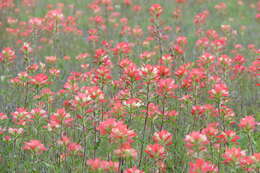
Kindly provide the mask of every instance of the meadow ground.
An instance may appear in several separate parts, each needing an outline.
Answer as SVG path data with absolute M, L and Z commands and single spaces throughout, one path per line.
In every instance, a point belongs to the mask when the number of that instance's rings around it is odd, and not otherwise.
M 10 172 L 25 173 L 35 172 L 44 173 L 60 172 L 113 173 L 221 173 L 260 172 L 260 130 L 259 126 L 260 116 L 259 82 L 260 68 L 260 0 L 254 0 L 73 0 L 0 0 L 0 173 Z

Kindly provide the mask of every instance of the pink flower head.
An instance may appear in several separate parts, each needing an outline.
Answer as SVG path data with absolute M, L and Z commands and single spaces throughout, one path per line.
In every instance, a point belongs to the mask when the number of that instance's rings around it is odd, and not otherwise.
M 5 113 L 0 112 L 0 120 L 4 120 L 9 118 L 8 117 Z
M 117 120 L 112 118 L 110 119 L 106 119 L 105 121 L 101 122 L 97 128 L 98 132 L 99 130 L 102 136 L 103 135 L 110 134 L 112 129 L 113 128 L 120 125 L 121 124 L 123 124 L 123 122 L 119 121 L 115 121 Z
M 239 160 L 243 157 L 246 156 L 246 152 L 245 151 L 240 149 L 241 148 L 236 148 L 232 147 L 234 148 L 227 148 L 224 154 L 223 155 L 224 160 L 225 158 L 224 163 L 232 163 L 239 164 Z
M 31 140 L 29 141 L 24 143 L 23 149 L 26 150 L 31 150 L 37 153 L 37 154 L 41 154 L 43 151 L 47 151 L 47 148 L 38 140 Z
M 16 111 L 11 113 L 13 122 L 18 125 L 26 125 L 27 123 L 32 121 L 32 116 L 30 112 L 26 112 L 28 111 L 24 108 L 17 108 Z
M 119 143 L 130 143 L 134 142 L 133 139 L 136 135 L 137 134 L 133 131 L 135 130 L 131 130 L 127 128 L 127 125 L 123 124 L 119 124 L 119 125 L 113 128 L 112 129 L 110 135 L 110 139 L 111 137 L 112 142 Z
M 243 170 L 245 170 L 247 172 L 254 172 L 254 171 L 253 167 L 256 162 L 255 161 L 253 157 L 254 156 L 245 156 L 239 159 L 241 160 L 239 162 L 241 168 L 242 166 Z
M 207 10 L 205 10 L 199 13 L 195 16 L 193 22 L 195 23 L 193 24 L 200 25 L 205 23 L 207 18 L 209 15 L 209 11 Z
M 215 57 L 209 53 L 204 53 L 203 55 L 198 58 L 199 59 L 198 62 L 203 66 L 213 63 L 215 59 Z
M 208 138 L 212 138 L 216 136 L 219 132 L 218 128 L 217 128 L 219 125 L 219 123 L 211 123 L 207 125 L 207 127 L 202 130 L 202 133 L 206 135 Z
M 191 110 L 192 115 L 201 115 L 199 116 L 204 115 L 205 111 L 206 111 L 203 105 L 202 106 L 198 105 L 194 105 L 193 107 L 192 105 L 192 112 Z
M 159 132 L 155 132 L 153 136 L 153 138 L 154 142 L 165 145 L 171 145 L 172 143 L 172 134 L 165 130 L 163 130 Z
M 42 73 L 38 74 L 35 74 L 37 75 L 30 77 L 31 79 L 30 83 L 34 85 L 41 86 L 45 85 L 49 83 L 48 80 L 48 76 Z
M 113 50 L 114 54 L 117 55 L 124 54 L 128 54 L 131 50 L 130 44 L 127 42 L 119 42 Z
M 26 42 L 24 42 L 21 48 L 21 50 L 24 54 L 28 54 L 32 52 L 32 46 L 31 48 L 30 43 Z
M 194 162 L 190 162 L 190 164 L 189 173 L 217 173 L 218 171 L 218 170 L 217 166 L 213 164 L 202 159 L 196 159 L 196 161 Z
M 223 66 L 226 67 L 226 66 L 230 66 L 232 62 L 232 59 L 227 55 L 224 54 L 222 55 L 218 58 L 218 63 Z
M 47 125 L 46 128 L 51 131 L 51 130 L 61 127 L 62 124 L 65 125 L 69 126 L 74 120 L 69 113 L 66 112 L 64 108 L 59 108 L 61 109 L 57 109 L 57 111 L 51 115 Z
M 223 97 L 228 97 L 229 95 L 229 91 L 227 86 L 225 85 L 227 84 L 222 83 L 218 83 L 213 86 L 213 87 L 209 92 L 210 98 L 217 99 L 219 99 Z
M 195 82 L 200 82 L 204 79 L 206 78 L 206 74 L 204 69 L 202 68 L 193 68 L 192 70 L 191 68 L 190 74 L 189 72 L 188 78 Z
M 173 94 L 173 90 L 177 88 L 178 87 L 175 83 L 174 79 L 170 78 L 165 78 L 167 79 L 160 79 L 157 83 L 157 93 L 162 96 L 172 96 Z
M 15 57 L 16 58 L 15 52 L 12 48 L 6 47 L 8 48 L 3 48 L 2 52 L 0 54 L 0 62 L 9 62 L 7 63 L 14 61 Z
M 119 162 L 108 161 L 102 160 L 98 158 L 94 159 L 87 160 L 87 164 L 90 168 L 91 171 L 100 172 L 117 172 L 119 167 Z
M 125 170 L 124 169 L 124 173 L 143 173 L 145 172 L 138 169 L 135 167 L 131 168 L 129 168 Z
M 118 156 L 124 158 L 131 158 L 136 159 L 137 157 L 137 151 L 128 143 L 126 143 L 121 146 L 120 147 L 120 148 L 115 150 L 114 153 Z
M 260 13 L 259 13 L 255 15 L 255 19 L 259 22 L 260 22 Z
M 46 111 L 40 108 L 35 108 L 30 111 L 32 112 L 30 112 L 33 117 L 33 118 L 37 118 L 41 117 L 46 118 L 48 115 Z
M 152 158 L 157 159 L 162 159 L 164 158 L 166 153 L 165 150 L 165 149 L 162 145 L 158 144 L 149 144 L 146 148 L 145 152 Z
M 183 47 L 184 46 L 188 43 L 187 39 L 188 38 L 184 36 L 180 36 L 178 37 L 177 37 L 176 41 L 178 44 L 179 45 Z
M 248 131 L 253 130 L 255 129 L 256 123 L 255 118 L 252 116 L 247 116 L 245 117 L 240 120 L 239 127 L 243 129 Z
M 207 137 L 207 136 L 202 133 L 195 131 L 193 131 L 193 132 L 187 135 L 186 136 L 184 140 L 185 141 L 185 145 L 188 149 L 191 154 L 195 152 L 205 151 L 206 149 L 206 147 L 209 142 L 208 138 Z
M 220 135 L 216 136 L 219 140 L 216 142 L 221 143 L 229 143 L 238 144 L 237 140 L 238 140 L 241 138 L 237 135 L 235 134 L 237 133 L 231 130 L 227 130 L 227 131 L 222 132 Z
M 158 77 L 158 72 L 159 74 L 158 68 L 152 65 L 148 64 L 147 64 L 143 66 L 142 66 L 140 70 L 142 75 L 145 79 L 146 81 L 151 82 L 152 80 L 156 80 Z
M 48 12 L 46 16 L 47 19 L 53 20 L 60 21 L 64 19 L 64 16 L 61 9 L 56 9 L 48 11 Z
M 154 4 L 150 7 L 149 12 L 150 10 L 150 15 L 153 16 L 158 17 L 162 14 L 163 10 L 163 9 L 160 4 Z
M 186 0 L 176 0 L 177 3 L 186 3 L 188 1 Z
M 166 54 L 162 56 L 160 60 L 161 64 L 167 65 L 165 64 L 171 64 L 174 59 L 174 58 L 175 57 L 170 54 Z
M 67 146 L 68 151 L 73 152 L 78 152 L 82 150 L 83 149 L 81 145 L 73 142 L 71 144 L 70 142 Z

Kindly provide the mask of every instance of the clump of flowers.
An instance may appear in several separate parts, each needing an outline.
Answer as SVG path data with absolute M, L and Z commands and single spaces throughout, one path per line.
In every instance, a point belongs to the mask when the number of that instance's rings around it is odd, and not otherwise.
M 47 148 L 40 142 L 42 141 L 36 140 L 31 140 L 29 141 L 24 143 L 23 149 L 26 150 L 32 151 L 38 154 L 40 154 L 45 151 L 47 151 Z

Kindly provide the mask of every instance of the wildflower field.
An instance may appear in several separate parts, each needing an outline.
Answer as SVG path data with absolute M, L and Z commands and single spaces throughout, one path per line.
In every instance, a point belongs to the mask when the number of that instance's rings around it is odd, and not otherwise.
M 260 9 L 260 0 L 255 0 L 0 0 L 0 173 L 236 173 L 260 173 Z

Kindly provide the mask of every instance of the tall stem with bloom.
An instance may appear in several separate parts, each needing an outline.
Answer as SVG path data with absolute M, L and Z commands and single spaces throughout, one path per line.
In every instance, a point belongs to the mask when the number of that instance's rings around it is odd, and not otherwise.
M 251 132 L 248 132 L 247 136 L 248 138 L 248 144 L 249 142 L 248 150 L 249 150 L 251 154 L 252 154 L 256 153 L 254 151 L 253 143 L 252 139 Z
M 146 94 L 146 103 L 147 101 L 146 108 L 146 112 L 144 125 L 142 133 L 142 139 L 141 143 L 142 142 L 140 150 L 140 154 L 139 165 L 140 168 L 141 165 L 143 154 L 144 141 L 146 129 L 148 117 L 149 115 L 149 92 L 150 88 L 149 83 L 147 83 Z
M 164 116 L 165 112 L 165 104 L 166 100 L 165 95 L 162 100 L 162 122 L 161 120 L 160 132 L 163 128 L 165 118 L 164 120 L 164 118 L 165 114 Z

